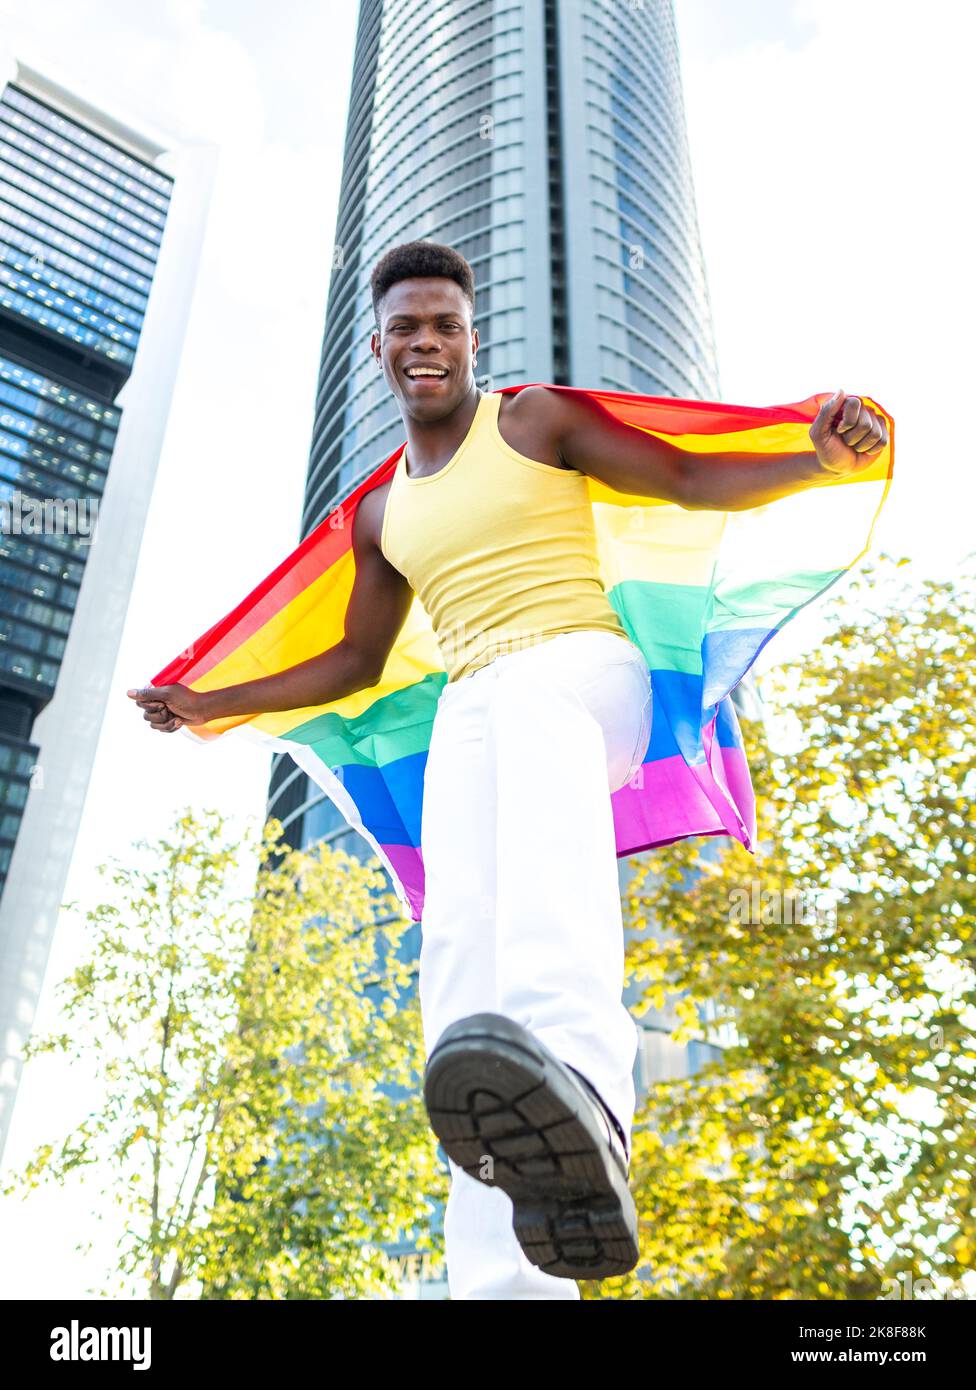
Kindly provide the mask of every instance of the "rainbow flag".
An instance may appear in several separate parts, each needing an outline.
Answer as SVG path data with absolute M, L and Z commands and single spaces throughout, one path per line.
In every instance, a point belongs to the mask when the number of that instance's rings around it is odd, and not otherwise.
M 618 857 L 690 836 L 729 835 L 752 851 L 756 830 L 753 788 L 736 714 L 729 696 L 764 647 L 800 610 L 820 596 L 866 552 L 893 473 L 894 421 L 874 400 L 860 397 L 887 420 L 890 444 L 866 469 L 745 511 L 689 510 L 651 498 L 622 494 L 588 477 L 602 578 L 610 601 L 647 661 L 653 685 L 653 728 L 643 767 L 612 797 Z M 184 731 L 203 742 L 237 730 L 291 755 L 375 851 L 411 920 L 421 921 L 424 899 L 424 869 L 420 838 L 424 772 L 438 696 L 447 678 L 430 620 L 416 597 L 378 685 L 321 706 L 215 720 Z M 402 444 L 236 607 L 152 678 L 155 685 L 180 682 L 200 691 L 235 684 L 281 671 L 335 645 L 344 635 L 344 617 L 355 575 L 351 524 L 361 498 L 392 475 Z M 786 406 L 757 407 L 561 387 L 596 402 L 614 418 L 694 453 L 813 451 L 808 429 L 829 391 Z

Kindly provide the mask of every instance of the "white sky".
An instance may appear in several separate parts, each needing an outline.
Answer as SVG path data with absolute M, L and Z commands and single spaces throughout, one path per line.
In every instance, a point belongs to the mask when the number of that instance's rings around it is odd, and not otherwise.
M 243 740 L 205 749 L 149 731 L 125 697 L 234 604 L 296 544 L 338 195 L 357 9 L 347 1 L 276 0 L 270 25 L 264 0 L 0 0 L 5 40 L 17 55 L 125 119 L 221 145 L 222 154 L 198 287 L 139 568 L 66 897 L 91 904 L 100 886 L 92 866 L 162 832 L 182 805 L 215 806 L 239 817 L 264 814 L 269 757 Z M 876 537 L 877 547 L 912 556 L 928 573 L 947 574 L 972 545 L 972 446 L 966 438 L 974 313 L 970 198 L 971 62 L 976 46 L 976 9 L 955 0 L 676 0 L 693 171 L 718 345 L 722 400 L 744 404 L 784 403 L 836 388 L 873 395 L 897 420 L 896 480 Z M 73 1253 L 74 1241 L 93 1235 L 85 1195 L 76 1188 L 45 1190 L 0 1210 L 0 1298 L 81 1298 L 105 1262 Z M 47 1059 L 25 1070 L 4 1167 L 20 1167 L 39 1142 L 60 1138 L 92 1101 L 89 1084 Z M 35 1027 L 47 1031 L 57 1020 L 54 987 L 84 952 L 79 923 L 63 914 Z M 770 663 L 808 652 L 820 629 L 820 617 L 793 625 L 765 649 Z M 113 1213 L 96 1249 L 111 1252 Z

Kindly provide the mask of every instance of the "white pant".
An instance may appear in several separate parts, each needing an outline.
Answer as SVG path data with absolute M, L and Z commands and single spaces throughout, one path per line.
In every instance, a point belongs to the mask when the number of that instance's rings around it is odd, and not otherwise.
M 633 1078 L 638 1029 L 622 1001 L 624 966 L 623 926 L 610 794 L 635 775 L 649 742 L 652 691 L 644 657 L 632 642 L 608 632 L 589 630 L 562 634 L 506 654 L 442 690 L 434 723 L 425 776 L 421 837 L 426 879 L 419 972 L 424 1038 L 428 1055 L 449 1023 L 482 1010 L 504 1014 L 531 1030 L 560 1060 L 576 1068 L 593 1083 L 630 1138 L 636 1099 Z M 579 1299 L 576 1281 L 547 1275 L 526 1259 L 512 1229 L 512 1202 L 506 1194 L 473 1178 L 451 1162 L 452 1181 L 445 1217 L 446 1258 L 451 1299 Z

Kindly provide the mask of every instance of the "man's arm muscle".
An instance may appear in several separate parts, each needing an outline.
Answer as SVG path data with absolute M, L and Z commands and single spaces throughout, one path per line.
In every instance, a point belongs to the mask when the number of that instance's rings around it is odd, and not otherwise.
M 353 520 L 353 548 L 356 570 L 355 580 L 345 615 L 344 644 L 360 653 L 365 668 L 373 673 L 374 683 L 379 680 L 396 639 L 407 617 L 415 595 L 405 577 L 389 563 L 379 546 L 385 504 L 389 489 L 380 487 L 372 490 L 361 499 Z
M 542 426 L 564 464 L 581 471 L 619 492 L 686 505 L 689 475 L 689 455 L 666 442 L 613 418 L 595 402 L 560 391 L 531 387 L 521 394 L 539 391 L 538 410 Z
M 622 493 L 675 503 L 688 510 L 743 510 L 760 506 L 801 490 L 836 481 L 837 477 L 868 467 L 887 440 L 887 429 L 876 413 L 863 408 L 858 397 L 846 398 L 843 424 L 832 423 L 835 414 L 833 400 L 825 402 L 811 430 L 811 448 L 781 454 L 688 452 L 613 417 L 594 401 L 544 387 L 525 389 L 540 394 L 536 409 L 562 462 Z M 846 456 L 834 472 L 827 457 L 830 450 Z

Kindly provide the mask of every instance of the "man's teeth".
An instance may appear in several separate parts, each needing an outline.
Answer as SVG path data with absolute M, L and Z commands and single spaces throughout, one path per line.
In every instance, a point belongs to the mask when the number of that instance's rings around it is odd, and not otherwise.
M 413 369 L 407 372 L 408 377 L 425 376 L 435 376 L 440 377 L 446 375 L 446 372 L 434 369 Z

